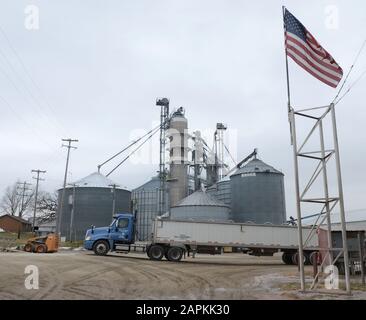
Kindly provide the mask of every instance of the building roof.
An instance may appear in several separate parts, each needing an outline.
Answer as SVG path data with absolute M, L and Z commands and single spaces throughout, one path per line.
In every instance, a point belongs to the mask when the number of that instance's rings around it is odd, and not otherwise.
M 56 221 L 55 219 L 46 221 L 42 221 L 39 219 L 36 220 L 36 225 L 40 227 L 56 227 Z
M 3 217 L 8 217 L 13 219 L 19 222 L 26 224 L 31 224 L 30 222 L 26 220 L 19 217 L 8 214 L 7 214 L 0 216 L 0 219 L 5 218 Z
M 154 190 L 160 188 L 160 181 L 159 176 L 155 176 L 151 178 L 151 179 L 140 186 L 134 189 L 133 191 L 151 190 Z
M 253 159 L 245 165 L 233 173 L 232 176 L 241 174 L 246 173 L 273 173 L 282 174 L 282 173 L 271 166 L 258 159 Z
M 198 190 L 187 197 L 183 199 L 177 204 L 172 207 L 193 206 L 206 206 L 225 207 L 229 207 L 224 203 L 218 200 L 217 200 L 208 194 L 204 191 L 200 190 Z
M 349 231 L 366 231 L 366 220 L 362 220 L 364 221 L 352 221 L 346 222 L 346 230 Z M 341 231 L 341 223 L 333 223 L 332 226 L 332 230 L 335 231 Z M 324 224 L 324 225 L 321 226 L 324 228 L 328 227 Z
M 98 172 L 95 172 L 75 182 L 76 187 L 83 187 L 104 188 L 112 188 L 113 185 L 116 185 L 116 189 L 122 189 L 121 186 L 120 186 L 110 179 Z M 72 186 L 67 186 L 67 188 L 72 188 Z

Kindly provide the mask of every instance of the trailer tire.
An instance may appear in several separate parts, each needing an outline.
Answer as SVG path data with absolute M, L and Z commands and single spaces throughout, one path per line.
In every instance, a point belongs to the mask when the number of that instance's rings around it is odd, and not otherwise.
M 299 259 L 299 253 L 297 252 L 293 254 L 292 255 L 292 264 L 294 265 L 298 265 Z M 304 252 L 304 265 L 306 261 L 306 255 Z
M 311 265 L 310 254 L 312 254 L 308 252 L 304 252 L 304 264 L 307 265 Z
M 313 265 L 314 265 L 315 260 L 314 262 L 315 258 L 317 260 L 316 262 L 318 266 L 319 262 L 318 257 L 318 252 L 314 251 L 312 252 L 311 252 L 309 256 L 310 264 Z
M 107 241 L 103 240 L 99 240 L 94 244 L 93 249 L 94 253 L 97 255 L 103 256 L 107 255 L 108 251 L 110 250 L 109 243 Z
M 287 265 L 291 265 L 293 264 L 292 259 L 292 253 L 286 252 L 284 252 L 282 256 L 282 261 Z
M 335 264 L 335 266 L 338 270 L 338 274 L 341 275 L 345 275 L 345 266 L 344 262 L 338 262 L 338 260 Z
M 152 245 L 149 250 L 148 253 L 149 258 L 152 260 L 158 261 L 162 259 L 164 255 L 164 248 L 162 246 L 158 245 Z
M 178 247 L 172 247 L 170 248 L 169 248 L 166 255 L 168 260 L 174 262 L 178 262 L 182 259 L 183 253 L 183 252 L 182 248 Z

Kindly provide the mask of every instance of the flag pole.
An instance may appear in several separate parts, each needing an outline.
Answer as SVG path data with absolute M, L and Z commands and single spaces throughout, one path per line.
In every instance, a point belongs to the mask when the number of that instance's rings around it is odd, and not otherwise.
M 285 10 L 286 10 L 285 6 L 282 6 L 283 20 L 284 33 L 285 47 L 286 68 L 287 87 L 288 106 L 288 112 L 290 112 L 291 108 L 290 89 L 289 71 L 288 62 L 288 58 L 286 44 L 286 33 L 285 14 Z
M 287 86 L 288 104 L 288 114 L 290 127 L 291 143 L 293 147 L 294 167 L 296 199 L 297 224 L 298 232 L 298 259 L 297 263 L 299 267 L 301 291 L 305 292 L 306 289 L 305 284 L 304 255 L 303 246 L 302 223 L 301 210 L 300 195 L 299 172 L 298 156 L 297 143 L 295 121 L 295 114 L 293 108 L 291 107 L 290 92 L 289 70 L 288 63 L 288 59 L 286 43 L 286 39 L 285 6 L 282 6 L 283 16 L 284 29 L 285 45 L 286 67 Z

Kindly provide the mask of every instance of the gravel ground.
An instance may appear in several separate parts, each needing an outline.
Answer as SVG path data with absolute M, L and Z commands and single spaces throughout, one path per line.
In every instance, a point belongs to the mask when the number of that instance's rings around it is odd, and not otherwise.
M 270 257 L 253 257 L 241 254 L 225 254 L 221 256 L 198 255 L 194 258 L 190 257 L 179 263 L 173 263 L 166 261 L 149 261 L 144 254 L 112 254 L 105 257 L 99 257 L 88 251 L 66 251 L 50 254 L 37 254 L 21 252 L 5 253 L 0 253 L 0 299 L 33 299 L 37 300 L 46 299 L 366 299 L 366 292 L 358 291 L 351 297 L 346 296 L 310 294 L 299 294 L 298 289 L 298 275 L 296 266 L 283 265 L 280 256 Z M 24 273 L 26 265 L 36 265 L 39 270 L 39 290 L 26 290 L 24 283 L 26 277 Z M 306 270 L 310 274 L 311 268 Z

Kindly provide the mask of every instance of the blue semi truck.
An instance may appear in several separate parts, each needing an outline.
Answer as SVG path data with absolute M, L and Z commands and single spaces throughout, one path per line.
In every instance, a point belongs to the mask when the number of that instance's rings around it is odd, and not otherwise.
M 136 225 L 136 216 L 129 213 L 122 213 L 114 215 L 113 221 L 110 226 L 97 228 L 93 227 L 91 229 L 87 230 L 84 243 L 84 248 L 88 250 L 93 250 L 96 255 L 107 255 L 108 251 L 130 252 L 131 246 L 135 243 Z M 165 256 L 167 260 L 177 262 L 181 260 L 187 249 L 183 244 L 177 243 L 173 245 L 151 242 L 150 244 L 138 246 L 145 251 L 151 260 L 160 260 Z
M 136 250 L 145 251 L 150 260 L 161 260 L 165 257 L 169 261 L 178 262 L 187 254 L 193 253 L 220 254 L 224 252 L 224 248 L 229 248 L 256 256 L 265 255 L 272 255 L 277 252 L 283 252 L 283 261 L 287 264 L 297 264 L 297 227 L 286 225 L 256 224 L 250 223 L 235 223 L 231 221 L 221 222 L 210 220 L 180 220 L 158 217 L 153 222 L 151 241 L 145 244 L 135 244 L 136 226 L 136 216 L 130 213 L 120 213 L 115 215 L 111 224 L 106 227 L 92 228 L 87 230 L 84 243 L 85 249 L 93 250 L 96 255 L 107 255 L 109 251 L 130 252 L 132 247 Z M 305 258 L 309 264 L 313 258 L 318 249 L 318 240 L 316 236 L 308 240 L 308 246 L 305 250 Z M 304 236 L 310 235 L 314 230 L 304 227 L 303 232 Z

